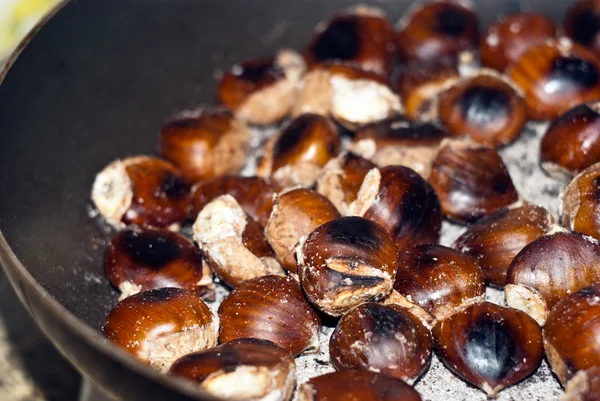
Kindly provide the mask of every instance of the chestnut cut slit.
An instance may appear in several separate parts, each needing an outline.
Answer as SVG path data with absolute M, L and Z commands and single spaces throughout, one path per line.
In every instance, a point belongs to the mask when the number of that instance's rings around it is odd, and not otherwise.
M 165 237 L 158 233 L 148 232 L 139 232 L 128 230 L 123 237 L 123 245 L 128 254 L 134 259 L 136 263 L 142 264 L 156 269 L 160 269 L 165 265 L 177 259 L 181 253 L 181 248 L 173 239 Z
M 274 58 L 269 58 L 264 60 L 251 63 L 245 63 L 243 67 L 239 66 L 240 70 L 240 74 L 236 76 L 244 80 L 256 83 L 262 83 L 266 79 L 273 79 L 274 81 L 283 77 L 284 76 L 282 71 L 274 66 Z

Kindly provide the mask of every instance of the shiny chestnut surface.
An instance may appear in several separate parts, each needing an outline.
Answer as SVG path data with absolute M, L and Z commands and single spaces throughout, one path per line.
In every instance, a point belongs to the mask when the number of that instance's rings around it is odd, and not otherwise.
M 600 239 L 600 164 L 594 164 L 586 169 L 575 177 L 565 188 L 562 193 L 562 210 L 561 223 L 572 230 L 595 238 Z
M 411 146 L 434 146 L 440 143 L 443 138 L 448 137 L 448 132 L 443 128 L 430 122 L 410 121 L 404 116 L 396 116 L 391 118 L 364 126 L 357 130 L 354 137 L 354 143 L 366 139 L 372 139 L 376 144 L 378 149 L 390 146 L 406 147 Z
M 597 55 L 600 55 L 600 9 L 596 0 L 574 0 L 568 10 L 564 18 L 563 27 L 566 35 L 573 39 L 576 42 L 588 48 Z

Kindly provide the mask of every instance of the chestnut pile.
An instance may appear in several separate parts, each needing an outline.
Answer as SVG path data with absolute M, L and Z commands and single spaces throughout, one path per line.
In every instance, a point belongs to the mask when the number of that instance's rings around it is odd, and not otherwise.
M 223 74 L 218 85 L 219 106 L 206 106 L 177 114 L 159 130 L 160 157 L 143 155 L 115 160 L 96 176 L 91 199 L 105 221 L 118 230 L 106 250 L 104 269 L 109 282 L 120 291 L 120 301 L 108 315 L 103 331 L 107 338 L 156 370 L 195 381 L 206 393 L 223 399 L 288 401 L 296 394 L 298 400 L 421 400 L 412 386 L 427 370 L 434 353 L 450 371 L 491 397 L 533 374 L 545 356 L 566 391 L 564 400 L 600 400 L 600 54 L 600 9 L 595 1 L 581 0 L 571 5 L 562 28 L 538 14 L 524 13 L 502 17 L 480 36 L 477 16 L 463 1 L 441 0 L 416 4 L 393 28 L 382 10 L 360 4 L 319 24 L 302 54 L 286 48 L 267 58 L 240 62 Z M 519 193 L 498 150 L 518 139 L 529 121 L 551 121 L 541 143 L 539 167 L 556 180 L 571 180 L 561 195 L 562 210 L 556 220 L 544 206 L 532 204 Z M 296 357 L 318 351 L 327 326 L 336 325 L 329 340 L 330 363 L 337 370 L 296 385 Z M 443 219 L 465 228 L 450 248 L 439 244 Z M 486 287 L 504 290 L 507 307 L 486 301 Z M 250 145 L 262 137 L 254 131 L 269 126 L 277 128 L 277 133 L 263 140 L 257 156 Z M 229 292 L 216 306 L 216 284 Z

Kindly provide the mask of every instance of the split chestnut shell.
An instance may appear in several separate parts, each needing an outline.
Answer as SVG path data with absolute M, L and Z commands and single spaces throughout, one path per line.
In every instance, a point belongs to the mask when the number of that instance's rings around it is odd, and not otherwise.
M 589 167 L 575 177 L 564 189 L 561 195 L 562 201 L 562 210 L 561 223 L 566 227 L 572 230 L 600 240 L 600 162 Z

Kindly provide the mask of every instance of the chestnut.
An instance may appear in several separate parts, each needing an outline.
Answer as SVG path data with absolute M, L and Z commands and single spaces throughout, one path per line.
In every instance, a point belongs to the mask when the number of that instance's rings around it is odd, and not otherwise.
M 576 106 L 552 121 L 542 139 L 540 147 L 540 158 L 542 168 L 552 177 L 561 180 L 567 180 L 589 167 L 600 160 L 600 101 Z
M 209 180 L 200 182 L 192 189 L 192 204 L 191 219 L 195 220 L 199 212 L 211 201 L 217 197 L 228 194 L 233 196 L 246 213 L 264 227 L 267 223 L 271 213 L 273 205 L 273 197 L 283 189 L 280 185 L 275 182 L 265 178 L 257 177 L 225 176 Z
M 502 307 L 488 302 L 482 302 L 471 306 L 463 311 L 437 323 L 432 332 L 437 354 L 446 367 L 463 379 L 487 393 L 488 397 L 493 398 L 503 389 L 520 381 L 535 371 L 543 357 L 543 344 L 541 327 L 530 316 L 516 309 Z
M 520 206 L 501 210 L 486 218 L 482 219 L 470 226 L 455 242 L 453 247 L 459 251 L 471 257 L 483 271 L 487 284 L 499 288 L 504 288 L 508 269 L 515 256 L 527 245 L 536 239 L 551 232 L 555 229 L 554 220 L 549 212 L 541 206 L 527 204 Z
M 600 98 L 600 62 L 595 55 L 585 48 L 572 42 L 564 37 L 558 40 L 550 40 L 545 43 L 532 46 L 514 63 L 509 66 L 506 73 L 523 91 L 529 117 L 534 120 L 552 120 L 576 105 Z
M 266 237 L 283 267 L 288 271 L 294 273 L 298 270 L 295 257 L 296 248 L 302 237 L 307 235 L 320 225 L 340 217 L 340 214 L 333 204 L 325 197 L 314 191 L 298 188 L 280 194 L 275 197 L 273 210 L 270 218 L 265 228 Z
M 136 156 L 112 162 L 96 175 L 92 189 L 91 198 L 99 212 L 109 224 L 117 228 L 121 228 L 133 224 L 142 227 L 150 227 L 178 229 L 185 219 L 190 201 L 188 189 L 181 173 L 175 166 L 168 162 L 160 159 L 147 156 Z
M 198 383 L 200 387 L 211 395 L 224 399 L 233 400 L 259 401 L 267 399 L 274 401 L 287 401 L 291 399 L 295 384 L 295 364 L 293 356 L 287 351 L 269 341 L 257 339 L 237 339 L 204 351 L 187 355 L 180 358 L 172 365 L 169 373 L 190 379 Z
M 375 72 L 386 76 L 390 74 L 393 66 L 395 51 L 394 33 L 393 28 L 386 18 L 385 14 L 380 8 L 362 5 L 351 8 L 344 12 L 334 15 L 329 19 L 318 24 L 315 30 L 313 38 L 303 53 L 309 68 L 324 62 L 341 62 L 353 64 L 363 69 Z
M 553 22 L 542 15 L 535 13 L 523 13 L 523 12 L 502 17 L 490 26 L 486 34 L 481 40 L 480 50 L 481 64 L 486 67 L 502 72 L 511 64 L 517 61 L 524 52 L 528 50 L 531 46 L 543 43 L 550 39 L 556 38 L 557 33 L 557 29 Z
M 441 219 L 440 204 L 432 187 L 418 174 L 409 168 L 401 166 L 389 166 L 370 170 L 365 178 L 356 199 L 349 207 L 348 214 L 363 217 L 378 223 L 387 230 L 395 241 L 399 251 L 418 244 L 438 242 L 441 228 Z
M 255 338 L 271 341 L 294 355 L 305 353 L 316 352 L 319 347 L 318 336 L 321 325 L 320 318 L 307 302 L 297 281 L 290 277 L 284 277 L 273 275 L 269 275 L 246 281 L 232 291 L 223 301 L 219 307 L 218 312 L 221 323 L 221 328 L 218 342 L 222 343 L 241 338 Z
M 584 371 L 580 371 L 570 380 L 565 389 L 565 393 L 559 401 L 600 401 L 600 366 L 596 366 Z
M 330 353 L 333 364 L 337 370 L 370 370 L 397 378 L 411 384 L 422 374 L 429 364 L 432 351 L 432 340 L 428 329 L 415 317 L 407 310 L 397 305 L 386 306 L 375 303 L 365 303 L 351 310 L 340 319 L 331 337 L 329 345 Z
M 565 34 L 578 43 L 588 48 L 598 56 L 600 56 L 600 12 L 597 1 L 593 0 L 577 0 L 572 2 L 566 13 L 563 23 L 563 27 Z
M 222 104 L 235 111 L 237 117 L 251 124 L 262 125 L 270 125 L 278 122 L 287 116 L 296 100 L 297 87 L 305 72 L 306 66 L 304 58 L 293 50 L 285 49 L 280 51 L 273 57 L 242 62 L 234 65 L 223 75 L 218 86 L 218 96 Z
M 561 194 L 562 204 L 562 210 L 561 221 L 562 225 L 572 230 L 600 240 L 600 223 L 599 218 L 600 208 L 598 195 L 600 188 L 600 162 L 589 167 L 575 177 L 563 190 Z
M 372 221 L 360 217 L 348 216 L 328 222 L 318 227 L 302 240 L 297 252 L 298 272 L 303 290 L 310 302 L 324 312 L 332 316 L 340 316 L 352 308 L 362 303 L 381 299 L 391 291 L 397 268 L 398 251 L 392 238 L 383 227 Z
M 201 108 L 184 112 L 176 116 L 163 126 L 160 132 L 160 150 L 162 157 L 171 162 L 180 169 L 181 173 L 188 184 L 224 175 L 238 172 L 246 160 L 251 136 L 247 126 L 241 121 L 236 118 L 232 112 L 223 108 Z
M 497 151 L 492 147 L 466 140 L 444 140 L 434 160 L 429 180 L 439 198 L 442 210 L 447 218 L 459 224 L 472 223 L 483 217 L 488 216 L 519 201 L 519 196 L 506 167 Z
M 564 385 L 578 372 L 594 367 L 600 367 L 600 281 L 571 294 L 556 304 L 548 316 L 544 329 L 544 343 L 547 355 L 553 370 Z
M 191 241 L 180 235 L 164 229 L 150 229 L 128 228 L 116 234 L 107 247 L 104 256 L 104 265 L 105 273 L 111 284 L 121 291 L 120 300 L 139 292 L 165 287 L 176 287 L 196 291 L 202 298 L 214 300 L 215 290 L 212 280 L 212 273 L 206 264 L 202 263 L 201 254 Z
M 338 401 L 359 400 L 372 401 L 370 400 L 385 401 L 421 401 L 421 398 L 417 391 L 407 384 L 402 381 L 389 376 L 366 371 L 341 371 L 327 374 L 312 378 L 307 382 L 299 387 L 298 396 L 298 401 Z
M 133 355 L 139 360 L 158 370 L 167 371 L 172 363 L 181 356 L 216 346 L 219 324 L 217 318 L 204 302 L 192 291 L 176 288 L 167 287 L 141 292 L 124 299 L 113 308 L 106 319 L 103 329 L 104 334 L 109 340 Z
M 449 0 L 419 4 L 411 9 L 398 23 L 398 31 L 396 35 L 396 42 L 400 58 L 405 62 L 416 61 L 430 61 L 445 57 L 458 58 L 461 52 L 475 48 L 478 32 L 478 20 L 473 11 L 461 3 Z
M 505 291 L 506 300 L 509 306 L 525 311 L 543 325 L 551 309 L 562 299 L 568 295 L 600 280 L 600 245 L 597 241 L 574 232 L 563 231 L 540 237 L 529 244 L 521 250 L 513 260 L 508 270 Z
M 316 114 L 307 113 L 299 115 L 290 122 L 280 133 L 269 140 L 265 147 L 265 152 L 257 168 L 257 175 L 265 177 L 271 176 L 278 183 L 284 186 L 290 187 L 299 185 L 305 187 L 312 187 L 317 179 L 323 166 L 331 159 L 338 155 L 340 147 L 340 140 L 336 126 L 328 117 Z
M 458 80 L 448 87 L 439 95 L 438 106 L 438 114 L 440 122 L 455 136 L 467 136 L 477 143 L 481 143 L 496 147 L 507 144 L 515 140 L 521 133 L 527 120 L 526 109 L 526 104 L 518 88 L 506 78 L 490 70 L 481 70 L 480 72 L 472 76 Z

